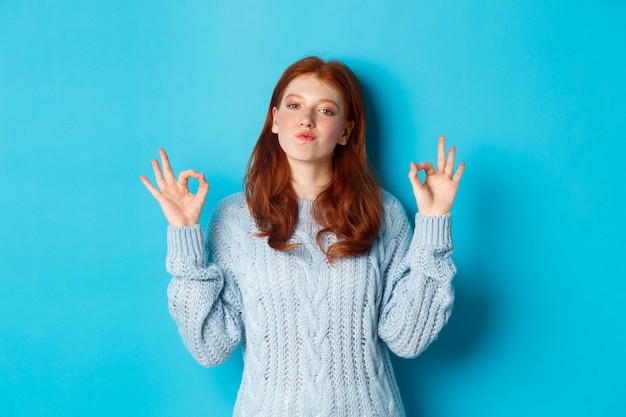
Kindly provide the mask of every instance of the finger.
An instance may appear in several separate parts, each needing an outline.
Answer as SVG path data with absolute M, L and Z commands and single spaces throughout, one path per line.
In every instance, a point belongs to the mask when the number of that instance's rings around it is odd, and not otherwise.
M 447 160 L 445 168 L 445 174 L 447 174 L 451 178 L 454 171 L 454 160 L 456 151 L 456 147 L 452 146 L 450 149 Z
M 163 167 L 163 173 L 165 178 L 168 183 L 172 183 L 176 182 L 175 176 L 171 167 L 171 165 L 168 157 L 166 152 L 163 148 L 159 148 L 159 152 Z
M 461 178 L 465 169 L 466 163 L 464 162 L 462 162 L 459 166 L 453 178 L 453 181 L 458 184 L 459 183 L 460 183 Z
M 162 189 L 168 184 L 165 180 L 161 171 L 161 168 L 157 160 L 153 158 L 152 162 L 152 166 L 156 181 L 157 185 Z
M 188 169 L 179 173 L 179 178 L 178 176 L 177 184 L 186 188 L 188 188 L 188 181 L 190 177 L 197 178 L 201 175 L 197 172 L 198 171 L 192 169 Z
M 159 194 L 160 194 L 158 190 L 154 186 L 145 176 L 141 175 L 139 178 L 154 198 L 158 200 Z
M 441 135 L 439 139 L 438 146 L 438 150 L 437 171 L 440 172 L 444 172 L 445 168 L 446 161 L 445 150 L 445 136 Z
M 210 190 L 210 185 L 206 180 L 204 173 L 201 173 L 199 177 L 199 187 L 196 195 L 200 200 L 204 202 L 205 201 L 208 194 L 209 188 Z
M 432 163 L 430 162 L 421 162 L 415 165 L 418 171 L 420 170 L 424 170 L 427 176 L 434 175 L 436 172 Z

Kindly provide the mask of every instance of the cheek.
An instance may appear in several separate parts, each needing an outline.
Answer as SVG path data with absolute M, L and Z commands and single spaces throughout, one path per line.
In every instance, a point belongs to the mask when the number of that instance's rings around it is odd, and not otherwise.
M 284 128 L 286 125 L 286 116 L 281 112 L 276 112 L 273 116 L 272 131 L 273 133 L 278 134 L 280 129 Z
M 331 121 L 326 122 L 328 123 L 323 123 L 323 127 L 324 131 L 326 131 L 328 135 L 333 136 L 339 136 L 341 132 L 342 128 L 342 123 L 333 120 Z
M 290 115 L 284 112 L 278 112 L 277 116 L 276 117 L 276 123 L 280 126 L 286 126 L 290 124 L 291 120 L 291 119 Z

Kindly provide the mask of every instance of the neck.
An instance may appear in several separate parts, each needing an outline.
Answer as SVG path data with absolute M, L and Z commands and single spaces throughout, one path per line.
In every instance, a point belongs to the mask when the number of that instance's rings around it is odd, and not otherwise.
M 290 164 L 292 185 L 298 199 L 307 200 L 314 200 L 328 185 L 332 178 L 332 170 L 330 164 L 326 166 L 321 166 L 318 164 Z

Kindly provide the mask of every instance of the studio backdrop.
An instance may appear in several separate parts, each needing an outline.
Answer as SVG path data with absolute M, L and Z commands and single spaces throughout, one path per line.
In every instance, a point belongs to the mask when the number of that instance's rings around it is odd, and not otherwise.
M 417 210 L 407 176 L 410 161 L 435 161 L 437 136 L 444 134 L 467 165 L 453 213 L 456 303 L 449 323 L 425 353 L 413 360 L 393 359 L 409 417 L 625 416 L 626 334 L 624 306 L 624 167 L 626 118 L 625 5 L 617 1 L 353 1 L 140 1 L 0 0 L 0 416 L 51 416 L 230 416 L 243 369 L 241 350 L 219 368 L 204 369 L 187 353 L 167 309 L 166 222 L 157 204 L 138 180 L 141 173 L 152 177 L 150 162 L 164 146 L 176 171 L 192 167 L 205 173 L 212 186 L 201 222 L 205 226 L 217 201 L 241 189 L 245 166 L 260 131 L 275 81 L 289 64 L 309 54 L 349 64 L 361 81 L 367 101 L 369 155 L 387 190 L 398 196 L 411 218 Z

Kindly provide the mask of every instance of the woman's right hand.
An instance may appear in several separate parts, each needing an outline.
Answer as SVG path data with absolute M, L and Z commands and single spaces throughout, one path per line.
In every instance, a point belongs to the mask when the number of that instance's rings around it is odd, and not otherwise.
M 160 205 L 166 218 L 170 225 L 175 226 L 192 226 L 199 223 L 200 217 L 209 189 L 209 184 L 206 180 L 203 173 L 199 173 L 192 169 L 181 172 L 176 180 L 165 151 L 162 147 L 159 152 L 163 167 L 163 173 L 156 159 L 152 160 L 152 165 L 154 172 L 158 189 L 143 175 L 139 176 L 142 182 Z M 198 179 L 199 183 L 199 187 L 195 195 L 190 192 L 188 186 L 189 177 Z

